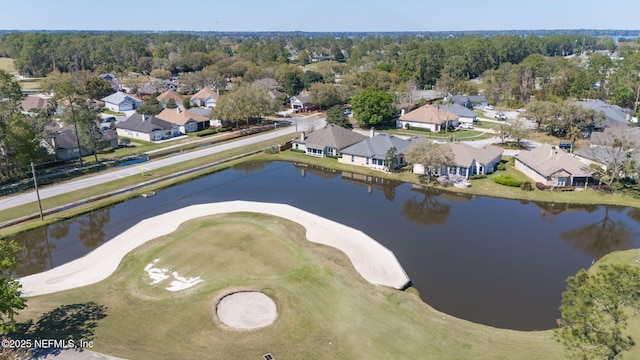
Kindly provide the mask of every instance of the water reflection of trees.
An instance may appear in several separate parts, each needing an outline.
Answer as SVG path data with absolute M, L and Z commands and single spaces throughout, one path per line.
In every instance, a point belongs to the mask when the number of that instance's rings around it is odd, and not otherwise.
M 629 249 L 633 247 L 635 234 L 624 221 L 611 218 L 609 214 L 610 209 L 620 212 L 623 208 L 605 206 L 604 217 L 600 220 L 589 224 L 583 225 L 573 230 L 561 233 L 560 236 L 563 240 L 578 250 L 593 257 L 595 260 L 613 251 Z
M 17 243 L 21 247 L 20 260 L 13 273 L 23 276 L 44 271 L 53 266 L 52 259 L 52 253 L 55 248 L 55 244 L 52 244 L 49 240 L 47 229 L 46 227 L 42 227 L 33 230 L 17 234 L 10 239 Z
M 89 249 L 94 249 L 104 242 L 105 238 L 104 227 L 110 220 L 111 211 L 114 206 L 110 206 L 93 211 L 78 218 L 79 228 L 79 237 L 81 242 Z
M 640 208 L 630 208 L 627 214 L 629 218 L 633 219 L 635 221 L 640 224 Z
M 403 201 L 401 215 L 411 221 L 424 226 L 444 224 L 450 215 L 451 211 L 451 206 L 441 200 L 441 195 L 443 195 L 443 191 L 432 188 L 427 188 L 425 187 L 419 191 L 421 195 L 415 195 L 411 198 Z
M 579 212 L 586 211 L 587 213 L 591 213 L 597 210 L 599 206 L 597 205 L 589 205 L 561 203 L 545 202 L 539 202 L 533 201 L 541 210 L 541 216 L 543 220 L 551 221 L 558 215 L 565 212 Z
M 239 170 L 245 172 L 246 174 L 250 174 L 262 170 L 267 166 L 268 162 L 262 161 L 251 161 L 249 162 L 244 162 L 237 164 L 232 167 L 233 170 Z

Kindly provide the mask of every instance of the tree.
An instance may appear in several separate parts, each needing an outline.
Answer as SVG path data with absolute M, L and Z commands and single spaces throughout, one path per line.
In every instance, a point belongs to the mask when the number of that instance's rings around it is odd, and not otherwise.
M 385 155 L 384 163 L 387 170 L 387 171 L 392 172 L 396 169 L 398 165 L 397 162 L 397 149 L 394 147 L 390 147 L 387 151 Z
M 516 146 L 521 146 L 521 140 L 525 139 L 529 134 L 531 132 L 523 118 L 516 118 L 508 123 L 510 128 L 508 131 L 508 136 L 512 138 L 516 141 Z
M 326 118 L 325 120 L 327 124 L 334 124 L 343 128 L 352 129 L 353 125 L 349 122 L 348 117 L 344 112 L 344 110 L 341 106 L 337 105 L 330 108 L 326 111 Z
M 294 96 L 300 93 L 300 91 L 304 89 L 304 81 L 303 83 L 304 74 L 302 70 L 299 66 L 291 64 L 287 64 L 285 65 L 281 65 L 275 73 L 276 80 L 281 84 L 283 91 L 291 96 Z
M 428 176 L 430 182 L 432 179 L 432 175 L 437 172 L 442 168 L 451 165 L 454 160 L 454 156 L 449 146 L 436 144 L 425 138 L 419 138 L 411 142 L 413 143 L 405 150 L 405 157 L 408 163 L 413 164 L 419 164 L 424 167 L 424 171 Z
M 0 241 L 0 333 L 4 333 L 15 330 L 15 324 L 14 317 L 18 314 L 18 310 L 23 310 L 26 306 L 26 299 L 22 297 L 21 289 L 21 285 L 18 280 L 9 275 L 16 266 L 18 262 L 17 254 L 20 250 L 19 246 L 13 241 L 8 242 Z
M 339 104 L 343 103 L 343 101 L 340 90 L 339 85 L 319 83 L 315 83 L 311 86 L 310 91 L 313 97 L 313 103 L 321 109 L 330 107 Z
M 176 102 L 172 97 L 171 99 L 167 100 L 166 107 L 168 109 L 174 109 L 178 107 L 177 103 Z
M 380 90 L 370 89 L 359 93 L 353 96 L 351 103 L 353 111 L 353 115 L 359 123 L 361 127 L 366 128 L 387 124 L 391 122 L 397 114 L 397 111 L 394 106 L 393 99 L 389 93 Z
M 274 104 L 272 103 L 264 90 L 257 86 L 241 85 L 237 90 L 221 95 L 212 113 L 212 117 L 226 121 L 235 122 L 237 128 L 240 122 L 245 120 L 248 126 L 250 120 L 259 118 L 262 115 L 271 112 L 274 108 Z
M 136 113 L 147 115 L 154 116 L 160 113 L 163 109 L 159 101 L 154 97 L 146 101 L 139 107 L 136 109 Z
M 623 332 L 627 327 L 627 321 L 631 315 L 637 314 L 640 309 L 640 288 L 637 284 L 640 280 L 640 266 L 625 264 L 604 264 L 590 271 L 580 270 L 575 276 L 567 278 L 567 288 L 562 295 L 560 327 L 554 331 L 554 338 L 563 344 L 570 357 L 588 359 L 619 359 L 623 352 L 630 350 L 635 344 L 631 336 Z
M 88 95 L 92 99 L 100 99 L 105 97 L 115 92 L 115 91 L 109 82 L 105 80 L 98 77 L 94 77 L 85 81 L 83 85 L 84 90 Z
M 66 104 L 63 111 L 62 118 L 63 122 L 68 125 L 73 125 L 76 136 L 81 166 L 82 164 L 83 148 L 91 149 L 95 157 L 95 161 L 98 162 L 97 152 L 105 147 L 105 143 L 102 139 L 102 134 L 98 125 L 100 118 L 97 111 L 91 105 L 88 95 L 80 93 L 79 88 L 76 93 L 68 96 L 63 100 Z
M 618 178 L 626 176 L 634 172 L 634 161 L 632 155 L 632 151 L 640 146 L 635 139 L 623 130 L 608 130 L 604 135 L 599 148 L 603 151 L 592 151 L 593 157 L 601 163 L 606 165 L 606 172 L 609 177 L 609 185 L 613 184 Z
M 508 125 L 510 124 L 504 123 L 498 123 L 494 125 L 490 128 L 494 131 L 496 137 L 500 139 L 502 144 L 503 143 L 504 143 L 506 139 L 510 136 L 511 126 Z

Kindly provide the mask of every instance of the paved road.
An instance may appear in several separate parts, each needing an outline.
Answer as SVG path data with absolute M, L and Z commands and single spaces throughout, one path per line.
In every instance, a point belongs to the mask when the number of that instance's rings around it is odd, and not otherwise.
M 295 118 L 290 120 L 298 123 L 281 130 L 244 138 L 224 144 L 208 147 L 203 149 L 190 152 L 126 167 L 122 169 L 99 174 L 81 179 L 47 187 L 40 189 L 40 198 L 44 199 L 101 184 L 111 181 L 141 173 L 141 164 L 146 172 L 190 160 L 215 154 L 224 151 L 271 139 L 296 132 L 296 128 L 300 131 L 304 131 L 312 127 L 317 128 L 324 125 L 324 119 L 313 117 L 307 118 Z M 4 210 L 37 201 L 35 190 L 14 196 L 0 198 L 0 210 Z

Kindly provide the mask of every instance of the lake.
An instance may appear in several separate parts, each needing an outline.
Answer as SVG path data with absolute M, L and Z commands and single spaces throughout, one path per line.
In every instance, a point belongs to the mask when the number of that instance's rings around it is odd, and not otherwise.
M 613 250 L 640 247 L 640 209 L 610 206 L 591 206 L 528 202 L 459 194 L 419 188 L 410 184 L 282 162 L 251 162 L 160 191 L 152 198 L 139 198 L 105 208 L 43 228 L 17 235 L 14 239 L 25 247 L 17 274 L 22 276 L 43 271 L 82 256 L 143 219 L 192 204 L 234 200 L 243 200 L 285 203 L 361 230 L 393 251 L 411 279 L 424 301 L 438 310 L 460 318 L 497 327 L 524 330 L 547 329 L 555 327 L 562 292 L 565 287 L 565 279 Z

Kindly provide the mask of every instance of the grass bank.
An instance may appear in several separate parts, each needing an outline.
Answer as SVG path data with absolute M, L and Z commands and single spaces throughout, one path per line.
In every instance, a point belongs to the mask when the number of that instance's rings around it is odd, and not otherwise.
M 291 135 L 286 135 L 278 138 L 257 143 L 240 148 L 224 151 L 213 155 L 179 163 L 171 166 L 145 172 L 144 175 L 137 175 L 115 180 L 104 184 L 94 186 L 42 200 L 43 209 L 50 209 L 72 203 L 103 194 L 116 191 L 145 182 L 151 181 L 183 171 L 213 163 L 246 153 L 283 143 L 291 139 Z M 53 223 L 85 213 L 98 208 L 125 201 L 138 196 L 147 191 L 157 191 L 163 188 L 191 180 L 198 177 L 222 170 L 241 162 L 250 161 L 256 158 L 250 156 L 186 175 L 173 178 L 147 186 L 142 187 L 134 191 L 96 201 L 45 217 L 45 221 L 35 220 L 28 221 L 12 226 L 0 229 L 0 236 L 5 236 L 30 229 Z M 37 213 L 39 208 L 36 201 L 0 212 L 0 222 L 2 222 Z M 72 181 L 90 177 L 90 174 L 82 178 L 76 178 Z
M 336 249 L 307 242 L 302 226 L 280 218 L 258 214 L 241 213 L 209 217 L 184 224 L 174 233 L 145 244 L 126 256 L 115 273 L 102 282 L 86 287 L 29 299 L 29 307 L 20 314 L 19 321 L 38 321 L 43 314 L 62 316 L 63 322 L 41 322 L 58 338 L 70 333 L 91 337 L 93 332 L 94 350 L 129 359 L 169 359 L 206 357 L 224 359 L 257 359 L 270 352 L 276 358 L 353 359 L 562 359 L 561 346 L 552 340 L 550 331 L 526 332 L 497 329 L 454 318 L 436 311 L 424 303 L 413 293 L 375 286 L 367 282 L 356 272 L 346 256 Z M 279 315 L 275 323 L 267 328 L 243 332 L 228 330 L 221 326 L 215 315 L 216 301 L 227 293 L 241 290 L 256 290 L 265 293 L 276 302 Z M 171 278 L 154 285 L 143 268 L 157 259 L 153 267 L 170 269 L 185 277 L 200 277 L 204 282 L 178 293 L 167 291 Z M 97 319 L 95 330 L 88 330 L 81 318 L 64 318 L 68 304 L 85 304 L 93 301 L 101 307 L 86 307 L 95 316 L 83 319 Z

